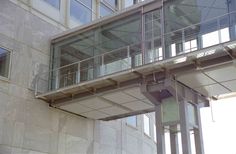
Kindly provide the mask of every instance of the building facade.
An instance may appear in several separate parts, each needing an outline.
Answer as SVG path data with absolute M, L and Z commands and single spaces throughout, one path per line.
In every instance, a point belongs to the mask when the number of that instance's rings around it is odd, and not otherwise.
M 74 115 L 57 109 L 51 108 L 44 101 L 34 98 L 35 75 L 49 69 L 50 49 L 50 41 L 53 36 L 73 27 L 86 23 L 120 9 L 133 4 L 135 1 L 112 1 L 108 0 L 98 1 L 93 0 L 89 1 L 85 0 L 53 0 L 2 0 L 0 3 L 0 99 L 0 154 L 79 154 L 116 154 L 120 153 L 133 154 L 141 153 L 150 154 L 155 153 L 156 149 L 154 138 L 154 123 L 153 114 L 149 114 L 145 119 L 146 126 L 144 128 L 144 119 L 142 115 L 134 117 L 107 122 L 97 121 Z
M 159 77 L 168 72 L 179 72 L 179 66 L 185 66 L 183 70 L 198 70 L 193 73 L 174 74 L 177 81 L 192 88 L 190 93 L 194 91 L 200 93 L 193 99 L 203 96 L 214 98 L 218 95 L 235 91 L 232 85 L 236 79 L 231 76 L 220 78 L 217 74 L 218 69 L 215 65 L 232 62 L 235 57 L 234 44 L 236 33 L 236 16 L 234 11 L 236 7 L 236 0 L 211 0 L 207 1 L 201 0 L 179 0 L 155 1 L 155 5 L 149 5 L 149 1 L 132 6 L 140 0 L 25 0 L 1 0 L 0 5 L 0 137 L 0 154 L 74 154 L 78 153 L 85 154 L 109 154 L 113 153 L 128 154 L 152 154 L 159 150 L 163 153 L 163 143 L 157 142 L 160 149 L 156 149 L 156 141 L 163 141 L 164 129 L 162 134 L 154 130 L 165 128 L 157 124 L 154 113 L 149 113 L 111 121 L 101 121 L 92 119 L 104 119 L 108 116 L 117 119 L 117 115 L 122 113 L 125 118 L 129 115 L 126 111 L 135 114 L 154 111 L 152 102 L 142 98 L 137 98 L 139 104 L 131 105 L 133 101 L 120 103 L 108 97 L 96 95 L 99 90 L 90 87 L 85 90 L 97 98 L 101 97 L 108 102 L 115 104 L 115 110 L 104 110 L 105 106 L 103 108 L 89 107 L 89 101 L 86 105 L 60 107 L 55 105 L 67 102 L 68 97 L 72 102 L 75 95 L 73 90 L 81 83 L 98 79 L 106 79 L 106 83 L 116 88 L 123 82 L 118 82 L 108 75 L 126 72 L 129 76 L 125 78 L 117 78 L 117 80 L 139 79 L 144 77 L 153 84 L 163 84 Z M 189 121 L 185 120 L 183 125 L 190 121 L 191 128 L 200 128 L 198 119 L 196 121 L 194 102 L 186 102 L 188 110 Z M 173 114 L 166 116 L 177 121 L 181 114 L 175 112 L 179 108 L 174 106 Z M 222 64 L 222 68 L 229 72 L 235 69 L 230 64 L 226 66 Z M 189 144 L 190 139 L 185 130 L 184 141 Z M 184 154 L 190 154 L 189 146 L 183 149 Z M 183 90 L 180 96 L 193 96 Z M 171 95 L 166 90 L 159 95 Z M 174 96 L 178 98 L 177 83 Z M 150 94 L 145 86 L 143 93 Z M 170 142 L 174 145 L 172 150 L 176 150 L 176 143 Z M 178 128 L 173 128 L 176 135 Z M 166 113 L 170 104 L 166 103 L 167 108 Z M 117 100 L 127 99 L 121 97 Z M 116 15 L 110 16 L 113 12 Z M 60 102 L 61 98 L 65 102 Z M 171 136 L 176 140 L 176 136 Z M 95 112 L 99 114 L 90 114 Z M 168 129 L 172 131 L 168 125 Z

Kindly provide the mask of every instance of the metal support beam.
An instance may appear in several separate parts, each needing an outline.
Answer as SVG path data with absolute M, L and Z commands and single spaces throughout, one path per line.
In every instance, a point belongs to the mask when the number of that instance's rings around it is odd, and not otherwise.
M 162 112 L 161 105 L 157 105 L 156 107 L 155 105 L 155 114 L 156 126 L 156 130 L 157 146 L 157 154 L 165 154 L 165 135 L 164 128 L 162 124 Z
M 180 101 L 179 106 L 180 122 L 181 137 L 182 143 L 182 148 L 183 154 L 191 154 L 191 146 L 190 139 L 189 122 L 187 108 L 187 103 L 184 99 L 183 101 Z
M 162 100 L 158 98 L 159 96 L 159 91 L 156 91 L 155 95 L 152 94 L 148 88 L 149 88 L 147 84 L 142 84 L 144 85 L 141 85 L 140 89 L 143 95 L 147 98 L 155 105 L 159 105 L 161 101 Z M 158 88 L 158 85 L 157 86 Z
M 177 129 L 177 125 L 173 125 L 171 126 L 170 127 L 170 140 L 171 150 L 171 154 L 179 154 L 179 150 L 178 145 L 179 147 L 178 142 L 178 138 Z
M 204 154 L 203 138 L 202 131 L 201 119 L 200 114 L 200 108 L 198 105 L 196 108 L 196 119 L 198 126 L 198 128 L 194 128 L 194 134 L 195 144 L 196 150 L 196 154 Z

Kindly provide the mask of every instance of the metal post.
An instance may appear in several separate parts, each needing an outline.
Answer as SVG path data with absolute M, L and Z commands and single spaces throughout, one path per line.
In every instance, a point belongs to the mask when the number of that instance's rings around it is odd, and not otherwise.
M 80 61 L 78 64 L 77 75 L 76 79 L 76 83 L 80 83 Z
M 171 154 L 179 154 L 178 141 L 177 129 L 177 125 L 173 125 L 171 126 L 170 127 L 170 140 L 171 150 Z
M 191 154 L 191 150 L 190 137 L 189 124 L 187 108 L 187 102 L 185 100 L 181 100 L 183 101 L 180 101 L 179 106 L 180 122 L 181 137 L 182 141 L 182 148 L 183 154 Z
M 196 106 L 196 118 L 198 126 L 198 128 L 194 128 L 194 136 L 195 140 L 196 154 L 204 154 L 203 138 L 202 131 L 201 119 L 200 114 L 200 110 L 199 106 Z
M 156 105 L 155 108 L 155 114 L 156 126 L 156 130 L 157 146 L 157 154 L 165 154 L 165 139 L 164 128 L 162 124 L 162 112 L 161 105 Z

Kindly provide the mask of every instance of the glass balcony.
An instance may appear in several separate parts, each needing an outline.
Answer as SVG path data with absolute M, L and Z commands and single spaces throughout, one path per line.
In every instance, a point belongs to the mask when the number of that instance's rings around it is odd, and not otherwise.
M 236 39 L 236 12 L 227 13 L 196 23 L 183 26 L 176 30 L 171 30 L 176 27 L 168 27 L 166 14 L 162 14 L 161 8 L 157 8 L 151 11 L 143 12 L 140 10 L 134 13 L 130 13 L 119 19 L 109 22 L 103 21 L 91 28 L 89 26 L 87 30 L 82 30 L 78 34 L 52 44 L 52 55 L 51 66 L 52 70 L 38 75 L 37 78 L 36 91 L 36 95 L 45 93 L 67 87 L 76 85 L 93 80 L 125 71 L 138 68 L 143 66 L 167 60 L 174 57 L 191 53 L 227 42 L 232 41 Z M 170 30 L 165 30 L 169 28 Z

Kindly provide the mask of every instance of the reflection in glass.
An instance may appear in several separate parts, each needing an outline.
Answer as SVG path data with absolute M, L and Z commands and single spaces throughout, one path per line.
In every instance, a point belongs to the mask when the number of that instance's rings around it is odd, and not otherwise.
M 60 0 L 43 0 L 52 6 L 58 9 L 60 8 Z
M 141 15 L 137 13 L 129 16 L 112 22 L 90 30 L 58 43 L 54 46 L 52 62 L 52 68 L 54 69 L 66 66 L 64 68 L 52 73 L 56 78 L 52 78 L 51 88 L 56 88 L 63 86 L 67 86 L 71 85 L 71 81 L 75 84 L 80 82 L 85 81 L 91 80 L 101 76 L 106 75 L 125 70 L 134 66 L 140 65 L 141 59 L 137 59 L 138 58 L 137 57 L 141 58 L 141 29 L 142 29 L 141 22 Z M 59 85 L 56 87 L 54 86 Z
M 118 4 L 117 0 L 103 0 L 104 2 L 108 4 L 113 8 L 115 9 L 117 6 L 117 2 Z
M 79 22 L 83 24 L 90 22 L 92 19 L 92 9 L 91 11 L 92 5 L 92 1 L 90 0 L 83 1 L 79 0 L 81 1 L 75 0 L 70 0 L 70 15 L 72 19 Z
M 135 0 L 123 0 L 124 4 L 124 6 L 125 8 L 133 5 L 134 3 L 135 5 Z
M 103 4 L 104 3 L 100 3 L 100 16 L 102 17 L 112 14 L 114 11 L 108 7 Z
M 149 136 L 150 136 L 150 118 L 146 115 L 144 113 L 143 117 L 144 123 L 144 133 Z
M 137 116 L 129 116 L 131 117 L 127 117 L 126 120 L 127 125 L 129 125 L 136 128 L 137 126 Z
M 161 39 L 161 23 L 160 14 L 160 10 L 155 10 L 150 12 L 149 12 L 144 15 L 144 19 L 145 23 L 144 22 L 145 36 L 145 63 L 148 63 L 160 60 L 162 60 L 163 56 L 162 52 Z

